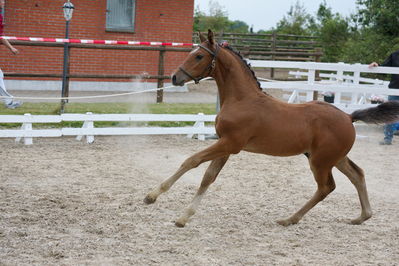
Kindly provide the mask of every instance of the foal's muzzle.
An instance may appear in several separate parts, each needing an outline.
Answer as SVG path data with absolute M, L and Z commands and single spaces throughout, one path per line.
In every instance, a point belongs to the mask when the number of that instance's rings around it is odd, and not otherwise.
M 178 71 L 172 74 L 172 84 L 175 86 L 183 86 L 187 79 L 186 75 L 182 74 L 184 73 L 179 73 L 182 71 Z

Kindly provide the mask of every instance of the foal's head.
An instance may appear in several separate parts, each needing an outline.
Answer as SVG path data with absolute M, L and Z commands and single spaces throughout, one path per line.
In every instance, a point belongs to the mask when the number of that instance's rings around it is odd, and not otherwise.
M 173 85 L 182 85 L 186 82 L 193 80 L 197 83 L 202 79 L 206 77 L 211 76 L 214 70 L 219 47 L 217 44 L 215 46 L 214 36 L 213 32 L 209 29 L 207 39 L 200 33 L 201 44 L 197 47 L 193 49 L 183 63 L 172 75 L 172 81 Z

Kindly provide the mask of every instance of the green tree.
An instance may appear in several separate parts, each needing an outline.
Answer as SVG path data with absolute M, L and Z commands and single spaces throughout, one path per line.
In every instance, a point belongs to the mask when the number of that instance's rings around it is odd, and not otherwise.
M 358 10 L 357 8 L 357 13 L 352 16 L 354 25 L 352 34 L 345 46 L 343 52 L 344 56 L 343 59 L 348 62 L 359 62 L 367 64 L 373 61 L 381 62 L 392 52 L 399 49 L 399 18 L 397 14 L 399 7 L 399 0 L 357 0 Z
M 398 37 L 399 35 L 399 18 L 398 14 L 399 8 L 399 0 L 357 0 L 358 10 L 357 16 L 358 23 L 367 28 L 372 28 L 380 34 L 387 36 Z
M 228 19 L 228 14 L 222 6 L 216 1 L 209 1 L 209 15 L 201 11 L 197 5 L 194 15 L 194 23 L 193 27 L 194 31 L 206 31 L 211 28 L 213 31 L 220 32 L 230 28 L 233 23 Z
M 236 21 L 232 21 L 228 29 L 227 30 L 228 32 L 241 33 L 247 33 L 249 32 L 249 28 L 248 24 L 244 22 L 239 20 L 234 20 Z
M 324 53 L 323 57 L 323 61 L 334 62 L 340 61 L 342 57 L 342 52 L 349 37 L 348 25 L 347 21 L 343 18 L 339 16 L 336 16 L 332 18 L 324 21 L 320 30 L 319 39 L 323 48 Z
M 295 4 L 291 6 L 286 16 L 283 17 L 277 24 L 276 31 L 280 33 L 289 34 L 304 35 L 309 34 L 308 27 L 309 29 L 309 24 L 311 17 L 307 12 L 302 3 L 298 0 Z
M 382 63 L 386 57 L 392 52 L 399 49 L 399 38 L 393 39 L 389 37 L 383 35 L 371 29 L 366 28 L 359 31 L 353 34 L 349 40 L 348 40 L 343 48 L 342 55 L 343 53 L 342 59 L 344 62 L 353 63 L 359 63 L 368 64 L 374 61 Z
M 315 36 L 319 36 L 319 40 L 323 49 L 323 55 L 322 60 L 329 62 L 336 62 L 342 60 L 345 45 L 349 38 L 350 34 L 348 18 L 344 18 L 338 13 L 333 13 L 331 8 L 327 6 L 325 0 L 319 7 L 314 22 L 311 26 L 311 30 Z

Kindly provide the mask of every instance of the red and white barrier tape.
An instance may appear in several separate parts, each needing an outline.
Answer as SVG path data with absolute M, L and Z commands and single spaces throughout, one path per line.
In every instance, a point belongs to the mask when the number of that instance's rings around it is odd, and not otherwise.
M 197 46 L 197 44 L 191 43 L 187 43 L 165 42 L 151 42 L 131 41 L 127 41 L 105 40 L 96 40 L 74 39 L 51 38 L 29 37 L 23 37 L 5 36 L 1 36 L 0 38 L 11 40 L 27 41 L 42 42 L 46 42 L 69 43 L 76 43 L 93 44 L 97 44 L 120 45 L 135 45 L 158 46 L 187 46 L 191 47 L 193 46 Z

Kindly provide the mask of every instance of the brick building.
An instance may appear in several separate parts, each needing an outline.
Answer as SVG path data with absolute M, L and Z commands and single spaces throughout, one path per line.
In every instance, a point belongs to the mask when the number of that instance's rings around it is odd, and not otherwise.
M 93 39 L 174 42 L 191 42 L 193 20 L 194 0 L 71 0 L 75 7 L 70 26 L 69 38 L 78 39 Z M 4 31 L 5 36 L 64 38 L 65 32 L 65 22 L 62 7 L 66 0 L 6 0 L 4 15 L 5 26 Z M 106 50 L 72 48 L 70 60 L 70 74 L 79 74 L 137 75 L 145 72 L 151 75 L 157 75 L 159 51 L 142 51 Z M 1 45 L 1 67 L 4 73 L 49 73 L 58 74 L 62 73 L 63 49 L 57 47 L 16 46 L 20 51 L 20 55 L 14 56 Z M 40 83 L 27 78 L 11 78 L 6 78 L 8 89 L 28 89 L 27 86 L 33 89 L 60 89 L 59 79 L 41 79 Z M 167 52 L 165 56 L 165 74 L 169 74 L 185 57 L 187 53 L 175 52 Z M 77 85 L 89 88 L 100 80 L 83 80 L 71 80 L 71 90 L 76 89 Z

